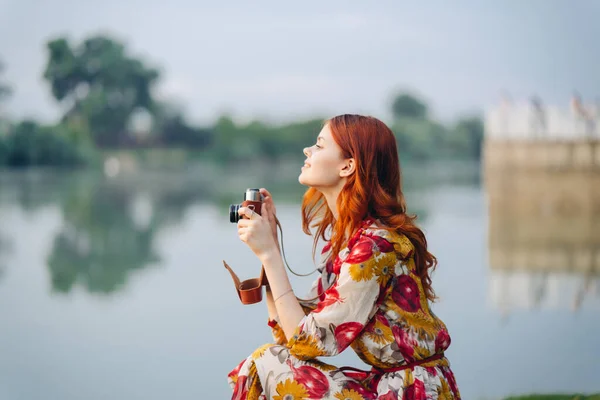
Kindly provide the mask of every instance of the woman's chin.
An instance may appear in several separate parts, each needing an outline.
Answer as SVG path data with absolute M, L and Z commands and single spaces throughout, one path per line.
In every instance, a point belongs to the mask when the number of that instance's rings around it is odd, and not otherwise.
M 309 186 L 311 186 L 309 181 L 304 174 L 304 172 L 301 172 L 298 178 L 299 183 L 305 186 L 311 187 Z
M 299 183 L 303 185 L 307 186 L 305 178 L 303 177 L 303 173 L 300 173 L 300 174 L 298 178 Z

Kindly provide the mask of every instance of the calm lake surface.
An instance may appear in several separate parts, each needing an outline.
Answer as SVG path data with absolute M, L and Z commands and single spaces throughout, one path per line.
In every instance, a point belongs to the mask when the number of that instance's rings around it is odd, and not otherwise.
M 232 396 L 225 375 L 258 346 L 271 340 L 265 304 L 242 306 L 221 260 L 225 259 L 243 279 L 258 275 L 260 264 L 237 236 L 235 226 L 228 221 L 227 205 L 239 202 L 245 188 L 263 186 L 272 190 L 284 229 L 284 244 L 290 266 L 300 272 L 312 271 L 311 239 L 301 232 L 299 202 L 304 188 L 294 179 L 274 179 L 268 170 L 258 175 L 250 169 L 224 172 L 202 166 L 184 171 L 131 173 L 110 178 L 101 173 L 31 172 L 0 172 L 0 400 L 43 400 L 226 399 Z M 492 265 L 489 254 L 490 218 L 486 193 L 475 169 L 466 169 L 457 177 L 440 170 L 415 169 L 405 171 L 408 206 L 416 214 L 440 263 L 434 275 L 434 286 L 440 298 L 433 310 L 447 323 L 453 341 L 448 354 L 464 399 L 498 399 L 508 395 L 535 392 L 591 392 L 600 390 L 600 280 L 597 271 L 576 269 L 567 261 L 551 271 L 519 265 Z M 356 356 L 348 350 L 331 362 L 364 367 Z M 313 278 L 292 278 L 298 295 L 307 290 Z M 597 249 L 590 249 L 592 256 L 600 257 Z

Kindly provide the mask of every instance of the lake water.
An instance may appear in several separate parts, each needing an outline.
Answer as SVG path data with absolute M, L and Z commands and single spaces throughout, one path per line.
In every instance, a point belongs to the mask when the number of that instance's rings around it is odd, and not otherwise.
M 311 240 L 301 232 L 299 203 L 303 189 L 295 180 L 274 179 L 270 170 L 257 175 L 250 170 L 222 172 L 200 167 L 182 172 L 147 172 L 109 178 L 100 173 L 8 172 L 0 173 L 0 398 L 4 400 L 43 400 L 225 399 L 231 396 L 225 375 L 258 346 L 271 340 L 265 304 L 243 306 L 238 300 L 230 278 L 221 263 L 224 258 L 244 279 L 258 275 L 260 263 L 237 237 L 235 226 L 228 222 L 227 205 L 239 201 L 245 187 L 265 186 L 272 189 L 284 230 L 284 244 L 291 267 L 303 272 L 312 271 Z M 417 214 L 440 265 L 434 275 L 434 286 L 440 298 L 433 310 L 446 322 L 453 340 L 448 354 L 464 399 L 498 399 L 508 395 L 535 392 L 600 391 L 600 280 L 597 270 L 575 269 L 568 260 L 551 270 L 527 268 L 527 263 L 499 265 L 490 261 L 488 198 L 475 170 L 456 177 L 417 168 L 405 173 L 409 209 Z M 354 354 L 346 351 L 333 362 L 364 367 Z M 292 278 L 298 294 L 309 288 L 311 278 Z M 549 249 L 548 263 L 552 263 L 553 249 Z M 590 249 L 600 259 L 599 250 Z

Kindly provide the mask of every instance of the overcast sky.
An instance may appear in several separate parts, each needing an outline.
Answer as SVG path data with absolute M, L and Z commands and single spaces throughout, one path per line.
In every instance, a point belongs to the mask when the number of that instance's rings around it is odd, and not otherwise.
M 348 112 L 367 113 L 384 118 L 388 116 L 390 99 L 397 90 L 408 88 L 422 94 L 439 118 L 450 119 L 462 113 L 481 110 L 495 101 L 504 89 L 516 98 L 539 94 L 547 103 L 566 104 L 574 88 L 588 99 L 600 96 L 600 0 L 585 0 L 427 1 L 345 1 L 341 0 L 292 2 L 275 1 L 121 0 L 0 0 L 0 57 L 8 67 L 4 77 L 14 86 L 15 94 L 5 107 L 12 116 L 31 116 L 53 121 L 58 112 L 41 77 L 46 58 L 45 41 L 60 35 L 68 35 L 75 43 L 88 35 L 106 31 L 127 42 L 129 50 L 161 68 L 163 76 L 159 89 L 162 96 L 175 99 L 185 105 L 186 114 L 198 122 L 212 122 L 222 111 L 243 117 L 257 117 L 280 121 L 315 115 L 326 116 Z

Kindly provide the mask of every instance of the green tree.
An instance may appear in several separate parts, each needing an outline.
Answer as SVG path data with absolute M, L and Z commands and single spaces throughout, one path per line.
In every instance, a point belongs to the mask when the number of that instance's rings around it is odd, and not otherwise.
M 159 78 L 158 70 L 147 66 L 139 59 L 128 55 L 124 45 L 111 38 L 103 36 L 96 36 L 87 39 L 73 48 L 66 38 L 56 39 L 46 43 L 49 55 L 45 70 L 44 77 L 50 85 L 53 96 L 65 107 L 66 111 L 63 120 L 67 120 L 74 117 L 83 117 L 86 121 L 96 144 L 107 147 L 118 146 L 133 140 L 127 133 L 127 126 L 132 115 L 140 108 L 152 113 L 156 105 L 152 93 L 153 88 Z
M 426 105 L 423 101 L 416 97 L 410 94 L 402 93 L 395 97 L 392 103 L 392 112 L 395 119 L 400 119 L 404 117 L 419 118 L 426 118 L 428 115 L 428 109 Z
M 413 159 L 421 159 L 419 160 L 431 159 L 443 152 L 444 142 L 447 132 L 446 128 L 442 125 L 431 120 L 412 117 L 406 117 L 396 121 L 392 126 L 393 133 L 395 133 L 399 152 L 403 158 L 406 157 Z
M 455 125 L 451 131 L 450 140 L 450 146 L 453 147 L 458 154 L 462 154 L 474 159 L 479 160 L 481 159 L 481 151 L 484 135 L 484 124 L 482 118 L 477 116 L 473 116 L 460 119 Z
M 40 126 L 36 121 L 26 120 L 15 125 L 6 138 L 4 144 L 3 154 L 4 162 L 11 167 L 26 167 L 36 165 L 48 166 L 75 165 L 82 164 L 84 160 L 80 150 L 75 146 L 63 135 L 59 132 L 57 127 Z
M 155 106 L 154 124 L 153 129 L 154 133 L 155 143 L 160 145 L 180 147 L 188 147 L 200 149 L 209 146 L 214 141 L 214 130 L 209 128 L 203 128 L 192 126 L 187 120 L 179 108 L 174 104 L 163 102 Z

